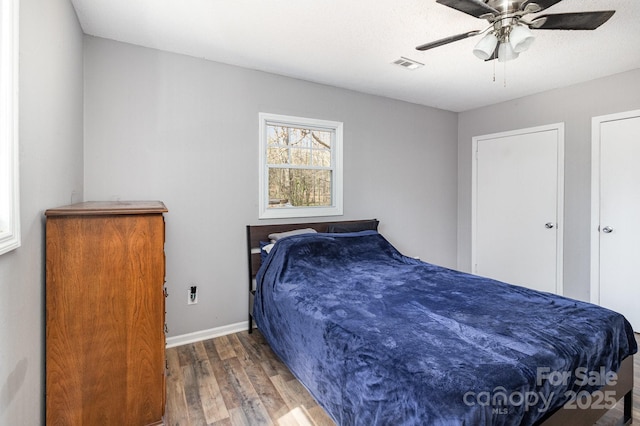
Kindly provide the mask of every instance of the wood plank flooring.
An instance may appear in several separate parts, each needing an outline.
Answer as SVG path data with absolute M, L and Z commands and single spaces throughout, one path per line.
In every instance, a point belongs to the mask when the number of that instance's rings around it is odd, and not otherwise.
M 167 404 L 164 425 L 176 426 L 235 425 L 239 426 L 252 425 L 314 425 L 323 426 L 335 425 L 332 420 L 284 365 L 279 360 L 270 348 L 259 331 L 255 330 L 251 335 L 245 331 L 200 342 L 167 349 L 168 370 L 167 375 Z M 637 425 L 640 421 L 640 355 L 636 355 L 634 361 L 634 385 L 633 416 Z M 622 417 L 622 410 L 617 406 L 598 421 L 597 426 L 611 426 L 619 424 Z M 640 335 L 636 334 L 636 341 Z
M 175 426 L 234 425 L 333 425 L 334 423 L 303 386 L 279 360 L 267 344 L 260 332 L 256 330 L 251 335 L 245 331 L 200 342 L 167 349 L 168 368 L 167 377 L 167 401 L 165 424 Z

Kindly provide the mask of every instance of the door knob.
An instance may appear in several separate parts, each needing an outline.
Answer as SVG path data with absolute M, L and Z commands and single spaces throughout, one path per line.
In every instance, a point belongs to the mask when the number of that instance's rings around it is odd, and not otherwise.
M 605 233 L 611 233 L 613 232 L 613 228 L 609 226 L 606 226 L 601 230 Z
M 545 224 L 545 226 L 547 229 L 551 229 L 554 228 L 554 223 L 550 222 L 549 222 Z

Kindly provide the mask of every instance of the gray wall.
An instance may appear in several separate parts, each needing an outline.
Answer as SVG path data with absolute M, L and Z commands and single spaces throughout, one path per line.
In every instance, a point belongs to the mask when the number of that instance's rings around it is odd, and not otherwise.
M 492 133 L 560 122 L 565 122 L 564 276 L 564 292 L 567 296 L 584 300 L 589 300 L 590 242 L 591 117 L 640 108 L 640 69 L 565 88 L 542 93 L 511 101 L 460 113 L 458 128 L 458 269 L 470 271 L 471 255 L 471 155 L 472 137 Z
M 160 199 L 170 210 L 166 217 L 166 237 L 169 337 L 246 321 L 247 295 L 245 225 L 263 222 L 258 220 L 258 112 L 269 112 L 340 121 L 344 122 L 344 216 L 334 219 L 380 218 L 382 233 L 404 253 L 447 266 L 456 265 L 457 114 L 440 110 L 198 59 L 86 36 L 85 47 L 85 199 Z M 187 306 L 187 289 L 191 283 L 199 285 L 199 304 Z
M 20 128 L 20 163 L 22 246 L 13 252 L 0 256 L 0 425 L 37 425 L 43 423 L 44 391 L 44 232 L 43 212 L 46 208 L 70 203 L 73 190 L 79 197 L 83 190 L 82 125 L 82 34 L 73 9 L 68 0 L 21 0 L 20 5 Z

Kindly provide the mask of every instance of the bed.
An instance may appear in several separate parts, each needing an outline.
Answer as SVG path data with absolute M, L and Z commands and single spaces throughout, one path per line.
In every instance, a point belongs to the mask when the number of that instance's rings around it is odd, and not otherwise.
M 250 332 L 253 319 L 271 347 L 338 425 L 408 424 L 486 424 L 515 425 L 592 424 L 620 398 L 624 403 L 624 422 L 631 423 L 633 376 L 632 356 L 637 350 L 632 328 L 622 315 L 590 304 L 511 285 L 422 262 L 402 255 L 376 230 L 377 220 L 278 225 L 248 226 L 250 294 Z M 269 241 L 268 235 L 307 227 L 319 232 L 288 236 L 277 241 L 267 256 L 260 248 L 260 241 Z

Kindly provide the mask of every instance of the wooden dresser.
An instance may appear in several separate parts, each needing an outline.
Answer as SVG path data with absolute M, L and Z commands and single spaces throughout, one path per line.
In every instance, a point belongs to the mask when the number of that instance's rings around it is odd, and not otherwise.
M 130 425 L 134 426 L 162 424 L 165 404 L 165 295 L 164 214 L 167 210 L 162 202 L 87 202 L 46 210 L 46 425 Z

